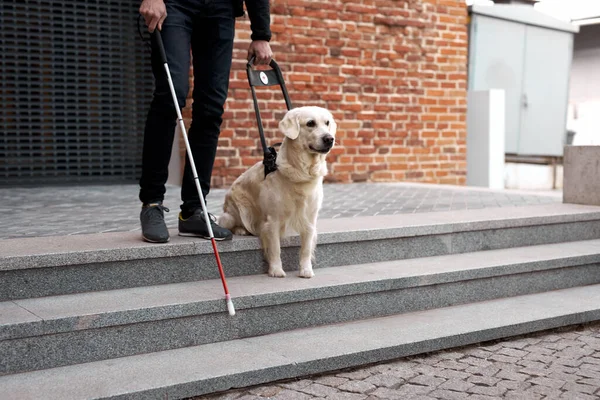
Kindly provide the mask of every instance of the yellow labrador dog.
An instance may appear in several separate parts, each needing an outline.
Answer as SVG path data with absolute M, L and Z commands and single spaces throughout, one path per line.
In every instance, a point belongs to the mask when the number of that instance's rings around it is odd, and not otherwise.
M 274 277 L 285 277 L 280 254 L 280 238 L 292 231 L 299 233 L 301 241 L 299 277 L 310 278 L 314 276 L 312 265 L 317 236 L 316 226 L 317 216 L 322 204 L 323 194 L 323 178 L 327 173 L 326 156 L 333 146 L 335 140 L 336 124 L 331 113 L 322 107 L 297 107 L 289 111 L 278 125 L 285 137 L 277 157 L 277 170 L 265 176 L 262 161 L 256 164 L 244 173 L 235 181 L 225 197 L 224 210 L 218 221 L 220 225 L 231 230 L 234 234 L 259 236 L 268 266 L 268 275 Z

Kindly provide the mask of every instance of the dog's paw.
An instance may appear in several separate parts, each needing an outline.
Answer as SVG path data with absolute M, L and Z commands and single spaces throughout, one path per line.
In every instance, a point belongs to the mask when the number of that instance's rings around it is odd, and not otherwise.
M 286 274 L 284 270 L 280 267 L 278 268 L 269 268 L 268 275 L 271 277 L 275 277 L 282 278 L 286 276 Z
M 250 234 L 245 228 L 241 227 L 237 227 L 233 229 L 233 233 L 236 235 L 245 236 L 250 235 Z
M 315 276 L 315 275 L 312 269 L 302 268 L 304 269 L 300 269 L 298 276 L 304 278 L 311 278 Z

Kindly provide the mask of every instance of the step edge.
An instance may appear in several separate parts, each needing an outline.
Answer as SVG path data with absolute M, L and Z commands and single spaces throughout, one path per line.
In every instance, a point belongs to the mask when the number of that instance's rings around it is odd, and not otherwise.
M 581 307 L 577 310 L 568 310 L 556 311 L 552 316 L 531 316 L 526 320 L 513 323 L 507 322 L 491 324 L 486 328 L 471 330 L 467 332 L 456 332 L 422 340 L 405 341 L 401 343 L 351 352 L 344 352 L 334 356 L 304 360 L 286 358 L 284 354 L 274 353 L 284 360 L 270 368 L 282 370 L 277 376 L 266 378 L 257 373 L 255 366 L 238 372 L 218 375 L 213 373 L 211 377 L 140 390 L 131 390 L 104 396 L 98 398 L 127 399 L 145 398 L 168 394 L 170 398 L 179 398 L 217 392 L 236 387 L 245 387 L 277 380 L 291 378 L 395 359 L 401 357 L 465 345 L 570 325 L 600 320 L 600 307 Z M 9 381 L 13 377 L 20 379 L 35 379 L 46 371 L 37 371 L 0 377 L 0 383 Z M 69 372 L 73 373 L 81 365 L 51 368 L 52 373 Z M 115 362 L 127 363 L 149 354 L 112 360 Z M 253 339 L 258 339 L 258 343 L 253 343 L 256 347 L 263 340 L 270 339 L 264 336 L 250 339 L 238 339 L 239 342 L 254 342 Z M 87 363 L 88 368 L 92 366 L 103 366 L 111 360 Z M 509 299 L 499 299 L 479 303 L 489 303 L 506 301 Z M 331 326 L 312 328 L 314 330 L 331 329 Z M 449 308 L 466 307 L 478 304 L 473 303 Z M 266 352 L 272 352 L 271 347 L 260 348 Z M 26 400 L 22 392 L 16 398 Z M 194 346 L 196 350 L 209 345 Z M 179 350 L 170 350 L 153 354 L 166 353 Z M 429 311 L 416 312 L 423 315 Z M 573 289 L 566 289 L 562 292 L 573 291 Z M 590 285 L 597 289 L 600 285 Z M 32 384 L 26 385 L 31 390 Z M 530 298 L 537 295 L 526 295 Z M 48 400 L 54 397 L 49 394 Z M 12 399 L 9 392 L 8 399 Z M 429 310 L 434 312 L 439 310 Z
M 357 242 L 449 234 L 467 232 L 530 227 L 596 221 L 600 221 L 600 211 L 588 211 L 561 214 L 551 213 L 527 217 L 501 218 L 488 218 L 476 221 L 431 223 L 413 226 L 370 228 L 348 231 L 343 230 L 319 232 L 317 245 L 337 243 Z M 148 258 L 168 258 L 186 256 L 209 255 L 214 253 L 210 242 L 205 240 L 192 241 L 188 238 L 178 239 L 165 244 L 149 244 L 136 243 L 135 247 L 124 247 L 108 249 L 98 249 L 75 251 L 52 252 L 41 254 L 27 254 L 0 256 L 0 272 L 5 271 L 39 268 L 47 268 L 88 264 L 140 260 Z M 256 237 L 236 237 L 233 241 L 219 242 L 218 249 L 222 253 L 260 250 L 260 240 Z M 299 237 L 296 235 L 282 239 L 282 247 L 299 247 Z
M 331 294 L 331 286 L 326 286 L 286 290 L 280 292 L 260 293 L 237 297 L 232 298 L 237 311 L 265 307 L 275 307 L 287 304 L 326 300 L 332 298 L 360 295 L 453 283 L 462 281 L 495 278 L 504 276 L 525 274 L 591 265 L 600 263 L 600 253 L 583 255 L 558 257 L 517 263 L 499 264 L 463 270 L 436 272 L 430 274 L 368 279 L 334 286 L 343 289 L 343 293 Z M 124 310 L 115 310 L 104 313 L 86 314 L 48 319 L 43 319 L 0 325 L 0 340 L 9 340 L 30 338 L 39 336 L 106 328 L 178 318 L 199 317 L 205 315 L 228 311 L 223 298 Z M 8 301 L 13 303 L 30 313 L 37 316 L 31 309 L 23 306 L 24 300 Z M 26 300 L 41 301 L 45 298 L 34 298 Z M 35 333 L 26 333 L 22 331 L 33 329 Z M 394 262 L 382 262 L 373 264 L 390 264 Z M 215 285 L 219 284 L 219 280 L 213 280 Z M 67 296 L 79 296 L 76 294 Z

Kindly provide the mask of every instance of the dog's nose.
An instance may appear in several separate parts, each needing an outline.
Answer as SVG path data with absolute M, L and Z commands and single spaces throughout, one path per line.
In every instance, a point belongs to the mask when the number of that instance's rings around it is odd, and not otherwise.
M 329 135 L 324 135 L 322 139 L 324 144 L 328 147 L 331 147 L 333 144 L 334 140 L 333 136 Z

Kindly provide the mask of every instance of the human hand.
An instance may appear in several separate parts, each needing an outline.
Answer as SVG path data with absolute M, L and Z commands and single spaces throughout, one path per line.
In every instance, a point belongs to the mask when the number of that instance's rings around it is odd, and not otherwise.
M 167 15 L 166 8 L 163 0 L 143 0 L 140 7 L 139 12 L 144 18 L 146 24 L 148 28 L 148 31 L 152 33 L 158 26 L 158 30 L 162 30 L 162 22 L 166 19 Z
M 256 40 L 251 42 L 250 46 L 249 46 L 247 59 L 249 62 L 252 57 L 256 58 L 255 59 L 255 65 L 268 65 L 270 62 L 273 55 L 269 42 L 264 40 Z

